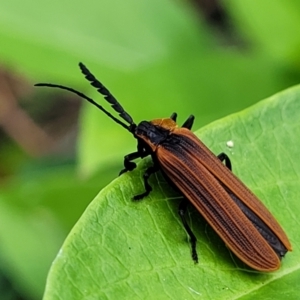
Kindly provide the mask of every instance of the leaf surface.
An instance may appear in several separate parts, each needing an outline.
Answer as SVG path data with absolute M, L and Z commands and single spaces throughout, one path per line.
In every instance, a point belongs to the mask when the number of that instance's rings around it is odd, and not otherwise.
M 281 268 L 276 272 L 266 274 L 252 271 L 240 262 L 226 247 L 220 239 L 192 207 L 189 211 L 189 221 L 198 240 L 199 264 L 195 265 L 192 261 L 186 235 L 177 214 L 179 197 L 159 173 L 150 182 L 154 189 L 150 196 L 139 202 L 132 202 L 132 196 L 143 191 L 142 174 L 151 163 L 149 159 L 140 163 L 137 169 L 122 175 L 101 191 L 89 206 L 69 235 L 54 262 L 49 274 L 44 299 L 48 300 L 61 299 L 196 299 L 282 299 L 288 295 L 290 300 L 298 298 L 299 287 L 300 265 L 299 247 L 300 243 L 299 230 L 300 195 L 299 188 L 300 172 L 299 155 L 300 117 L 300 87 L 298 86 L 275 95 L 250 108 L 215 122 L 203 128 L 195 133 L 216 153 L 225 152 L 230 156 L 233 166 L 233 170 L 259 197 L 263 201 L 285 230 L 291 241 L 294 250 L 283 259 Z M 228 141 L 233 141 L 233 147 L 226 146 Z

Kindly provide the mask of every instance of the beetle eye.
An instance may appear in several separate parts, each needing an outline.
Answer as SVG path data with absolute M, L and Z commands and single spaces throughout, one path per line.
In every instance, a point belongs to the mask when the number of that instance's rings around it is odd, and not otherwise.
M 156 136 L 155 132 L 151 131 L 148 132 L 148 137 L 151 139 L 155 137 Z

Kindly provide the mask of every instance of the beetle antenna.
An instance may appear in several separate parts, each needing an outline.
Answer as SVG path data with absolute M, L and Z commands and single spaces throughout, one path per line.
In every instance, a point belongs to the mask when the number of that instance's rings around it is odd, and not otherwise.
M 132 126 L 133 122 L 132 118 L 124 109 L 116 99 L 102 83 L 96 79 L 96 78 L 88 69 L 84 64 L 80 62 L 79 66 L 86 79 L 89 81 L 92 86 L 96 88 L 99 93 L 103 95 L 106 101 L 110 103 L 114 110 L 119 113 L 120 117 L 122 118 Z
M 129 124 L 131 125 L 129 126 L 121 121 L 115 117 L 109 112 L 96 102 L 92 99 L 80 92 L 76 90 L 75 89 L 60 85 L 47 83 L 37 83 L 39 84 L 35 84 L 35 86 L 50 87 L 57 88 L 69 91 L 77 95 L 86 100 L 98 108 L 102 111 L 109 117 L 126 129 L 131 132 L 133 132 L 133 128 L 135 127 L 133 121 Z

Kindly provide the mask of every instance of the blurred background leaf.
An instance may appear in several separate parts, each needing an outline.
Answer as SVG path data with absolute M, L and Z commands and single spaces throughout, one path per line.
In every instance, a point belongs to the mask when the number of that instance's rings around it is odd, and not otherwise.
M 98 191 L 116 176 L 122 167 L 123 156 L 134 150 L 135 146 L 130 136 L 93 107 L 86 105 L 81 108 L 81 101 L 72 95 L 55 90 L 32 88 L 35 82 L 53 82 L 71 86 L 103 101 L 84 79 L 77 66 L 79 61 L 83 61 L 120 101 L 137 122 L 144 120 L 168 116 L 174 111 L 179 112 L 179 123 L 183 122 L 191 112 L 196 116 L 195 129 L 227 114 L 238 111 L 276 92 L 299 82 L 300 75 L 299 40 L 298 30 L 300 2 L 296 0 L 285 3 L 279 0 L 254 2 L 229 0 L 225 2 L 200 0 L 180 1 L 145 1 L 129 0 L 125 2 L 104 0 L 90 0 L 80 3 L 67 0 L 62 2 L 27 0 L 12 0 L 1 3 L 0 16 L 0 137 L 0 203 L 3 215 L 0 233 L 0 275 L 11 291 L 5 299 L 41 299 L 48 269 L 64 238 L 90 201 Z

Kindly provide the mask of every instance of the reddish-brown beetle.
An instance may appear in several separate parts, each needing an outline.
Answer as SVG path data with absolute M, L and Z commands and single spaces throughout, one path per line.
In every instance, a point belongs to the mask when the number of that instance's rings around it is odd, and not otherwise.
M 196 238 L 185 219 L 185 214 L 188 202 L 192 204 L 206 220 L 236 256 L 253 269 L 266 272 L 275 271 L 280 267 L 280 260 L 287 252 L 292 250 L 291 245 L 285 233 L 276 220 L 268 210 L 260 201 L 231 171 L 231 162 L 225 153 L 216 156 L 190 131 L 195 117 L 191 115 L 182 126 L 178 127 L 176 123 L 177 113 L 172 114 L 170 118 L 147 121 L 143 121 L 136 126 L 131 117 L 110 93 L 90 72 L 81 62 L 80 67 L 87 80 L 98 90 L 119 114 L 129 125 L 118 119 L 89 97 L 71 88 L 54 84 L 40 83 L 35 86 L 45 86 L 65 89 L 78 95 L 96 106 L 112 119 L 133 134 L 137 141 L 137 151 L 126 155 L 124 159 L 124 169 L 121 173 L 133 170 L 136 166 L 133 160 L 151 155 L 153 163 L 143 175 L 145 192 L 134 197 L 135 201 L 141 199 L 148 195 L 152 189 L 148 182 L 149 176 L 160 169 L 164 175 L 183 195 L 183 199 L 179 207 L 179 214 L 190 238 L 192 249 L 192 257 L 194 261 L 198 261 L 196 249 Z M 225 160 L 225 165 L 221 162 Z

